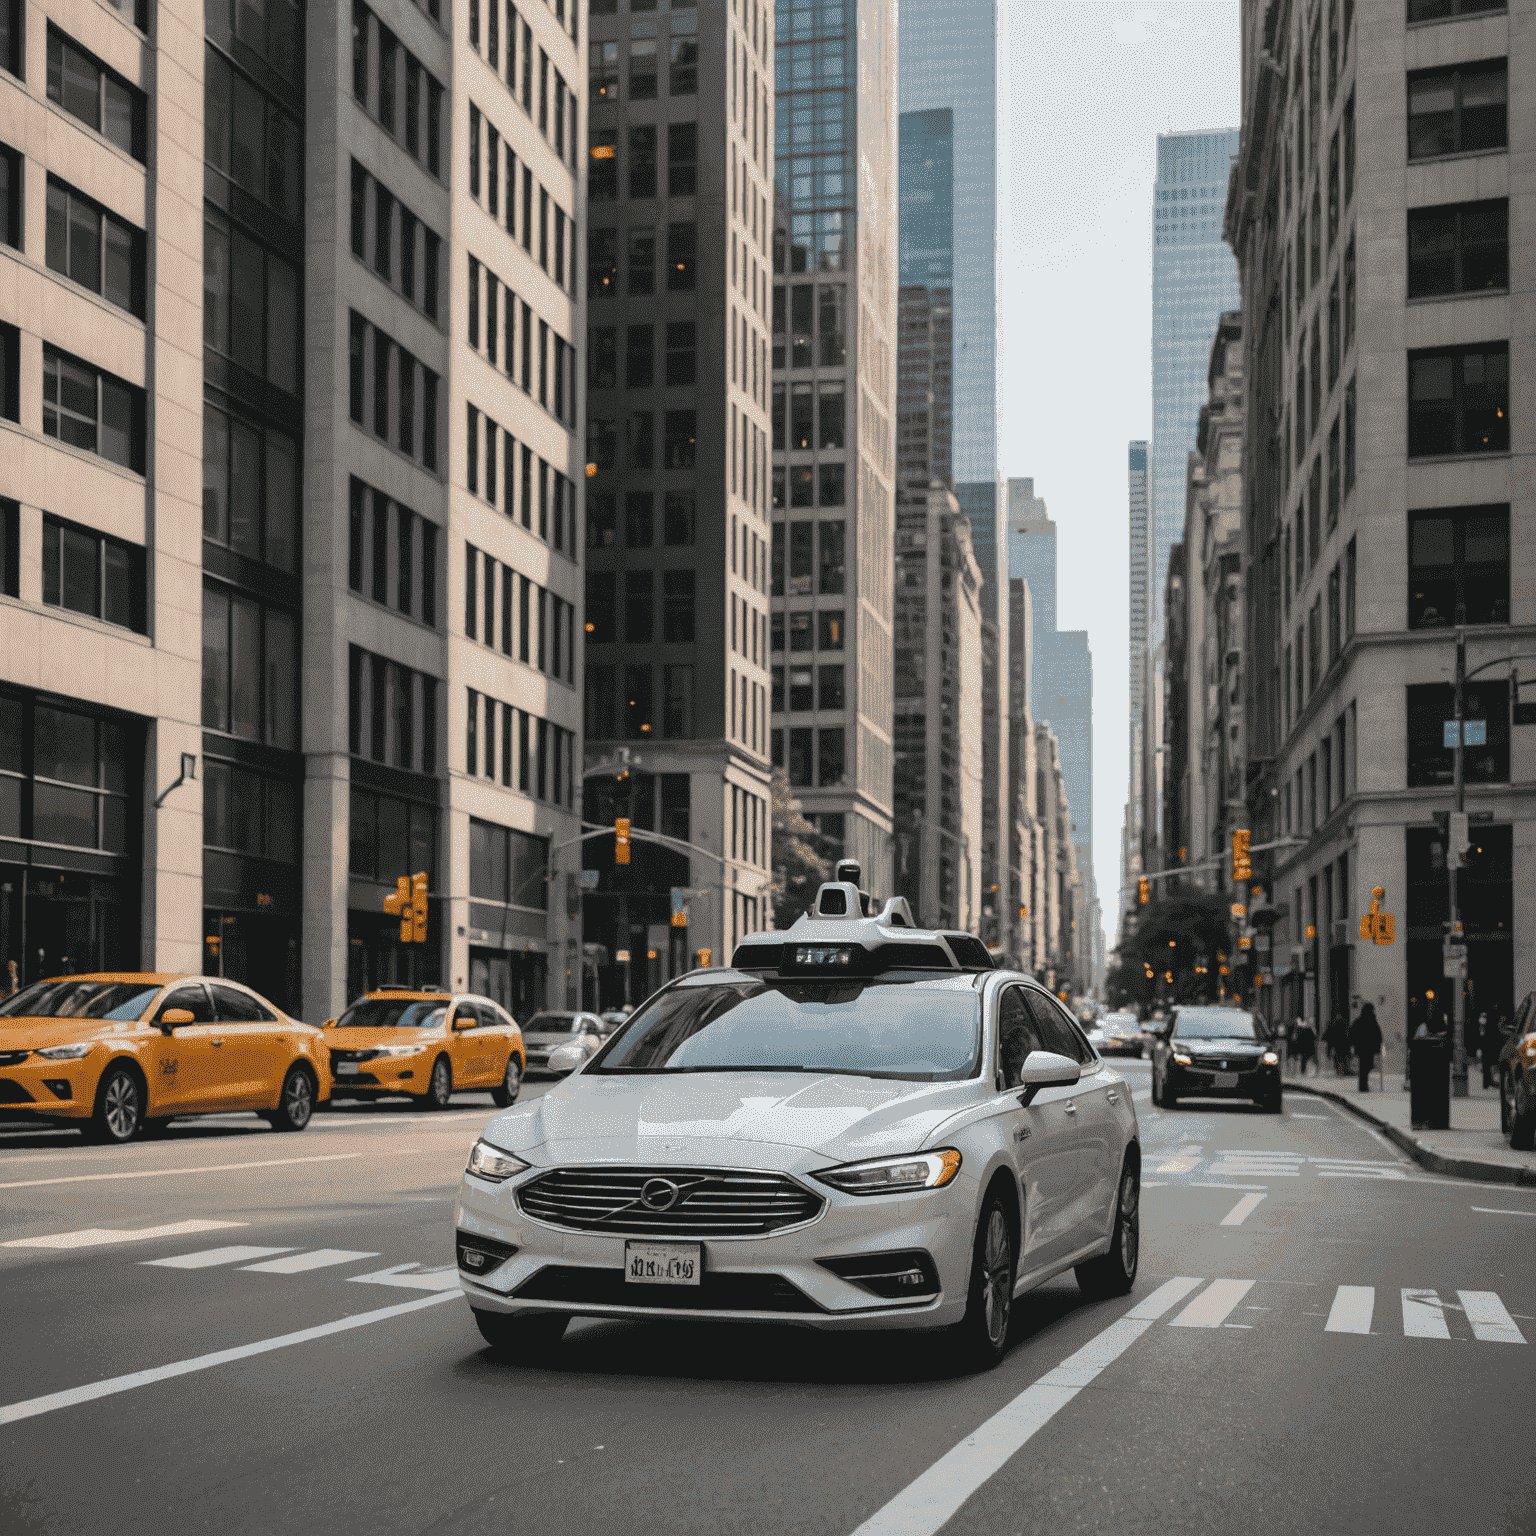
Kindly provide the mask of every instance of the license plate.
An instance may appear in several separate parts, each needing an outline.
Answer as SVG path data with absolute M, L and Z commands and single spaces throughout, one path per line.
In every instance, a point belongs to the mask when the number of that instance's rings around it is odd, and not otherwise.
M 702 1250 L 700 1244 L 631 1242 L 625 1244 L 625 1278 L 628 1283 L 699 1286 L 702 1267 Z
M 1239 1080 L 1239 1073 L 1217 1073 L 1215 1079 L 1215 1087 L 1225 1089 L 1236 1088 Z
M 339 1062 L 336 1069 L 338 1075 L 358 1075 L 360 1070 L 358 1062 Z

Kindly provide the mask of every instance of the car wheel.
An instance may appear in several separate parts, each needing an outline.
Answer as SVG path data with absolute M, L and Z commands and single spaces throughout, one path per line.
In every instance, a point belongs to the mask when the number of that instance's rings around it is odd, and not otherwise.
M 1271 1114 L 1282 1114 L 1282 1094 L 1278 1092 L 1266 1099 L 1256 1101 L 1263 1112 Z
M 1500 1080 L 1500 1126 L 1501 1134 L 1507 1138 L 1510 1134 L 1512 1118 L 1509 1102 L 1509 1082 L 1507 1073 L 1501 1073 Z
M 1511 1149 L 1526 1151 L 1536 1149 L 1536 1104 L 1528 1107 L 1522 1105 L 1520 1093 L 1516 1090 L 1512 1111 L 1509 1137 Z
M 430 1111 L 439 1111 L 447 1108 L 452 1092 L 451 1069 L 447 1058 L 439 1056 L 434 1063 L 426 1093 L 416 1102 L 419 1108 Z
M 1160 1081 L 1154 1064 L 1151 1075 L 1150 1096 L 1151 1102 L 1154 1107 L 1161 1107 L 1161 1090 Z
M 1109 1252 L 1076 1267 L 1075 1274 L 1081 1291 L 1092 1300 L 1126 1295 L 1134 1286 L 1139 1262 L 1139 1170 L 1128 1161 L 1122 1171 Z
M 965 1317 L 951 1331 L 954 1352 L 968 1370 L 986 1370 L 994 1367 L 1004 1358 L 1010 1324 L 1014 1278 L 1013 1240 L 1002 1195 L 993 1193 L 984 1206 L 974 1247 Z
M 509 1058 L 501 1085 L 492 1090 L 493 1103 L 499 1108 L 506 1108 L 515 1103 L 519 1095 L 523 1073 L 521 1063 L 516 1055 L 512 1054 Z
M 306 1068 L 296 1065 L 289 1070 L 284 1080 L 277 1109 L 270 1115 L 270 1122 L 277 1131 L 302 1132 L 313 1118 L 316 1096 L 316 1086 L 313 1078 Z
M 145 1096 L 141 1080 L 133 1069 L 123 1062 L 111 1064 L 104 1073 L 98 1088 L 94 1114 L 84 1129 L 89 1140 L 107 1144 L 122 1144 L 130 1141 L 141 1128 L 144 1116 Z
M 1177 1094 L 1170 1090 L 1165 1075 L 1160 1103 L 1162 1108 L 1167 1110 L 1176 1108 L 1179 1102 Z
M 518 1317 L 472 1309 L 480 1333 L 497 1358 L 508 1363 L 534 1364 L 547 1360 L 554 1352 L 567 1328 L 569 1315 L 561 1313 L 543 1313 L 525 1317 Z

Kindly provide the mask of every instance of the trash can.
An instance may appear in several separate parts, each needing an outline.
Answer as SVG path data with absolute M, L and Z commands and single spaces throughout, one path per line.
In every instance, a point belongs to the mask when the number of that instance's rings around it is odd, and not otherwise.
M 1448 1129 L 1450 1097 L 1450 1051 L 1443 1036 L 1409 1040 L 1410 1109 L 1412 1129 Z

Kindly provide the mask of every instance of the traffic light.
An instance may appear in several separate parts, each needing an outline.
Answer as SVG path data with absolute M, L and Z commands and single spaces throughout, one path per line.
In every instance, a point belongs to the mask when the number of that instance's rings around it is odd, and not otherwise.
M 428 883 L 426 872 L 418 872 L 412 878 L 411 884 L 412 928 L 412 937 L 415 942 L 425 943 L 427 939 L 427 907 L 428 903 L 427 888 Z M 405 926 L 402 922 L 402 933 Z
M 630 818 L 618 816 L 615 820 L 615 864 L 620 865 L 628 865 L 630 861 Z
M 1246 829 L 1235 829 L 1232 833 L 1232 871 L 1231 878 L 1235 881 L 1245 881 L 1251 878 L 1252 868 L 1249 850 L 1250 846 L 1250 831 Z
M 409 876 L 399 876 L 394 894 L 385 898 L 383 903 L 386 913 L 400 918 L 399 938 L 402 943 L 414 942 L 414 930 L 412 903 L 412 882 Z
M 1149 879 L 1145 877 L 1141 877 L 1138 882 L 1138 899 L 1140 904 L 1148 904 L 1150 897 L 1150 883 Z

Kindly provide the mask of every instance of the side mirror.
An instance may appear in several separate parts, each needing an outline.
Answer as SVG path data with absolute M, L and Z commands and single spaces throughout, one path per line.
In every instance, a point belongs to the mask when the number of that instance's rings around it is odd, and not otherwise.
M 177 1026 L 195 1022 L 195 1016 L 192 1011 L 184 1008 L 173 1008 L 165 1010 L 158 1021 L 162 1029 L 169 1029 Z
M 1019 1101 L 1027 1108 L 1041 1088 L 1076 1084 L 1081 1078 L 1081 1063 L 1060 1054 L 1042 1050 L 1036 1050 L 1029 1053 L 1020 1072 L 1020 1084 L 1023 1090 Z
M 334 1017 L 326 1020 L 322 1026 L 323 1029 L 334 1029 L 337 1025 L 337 1021 Z
M 550 1052 L 547 1062 L 547 1069 L 554 1074 L 564 1076 L 576 1070 L 585 1061 L 585 1052 L 580 1044 L 574 1043 L 558 1047 Z

